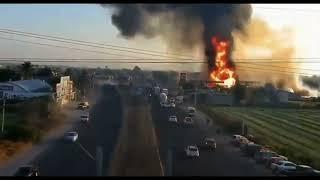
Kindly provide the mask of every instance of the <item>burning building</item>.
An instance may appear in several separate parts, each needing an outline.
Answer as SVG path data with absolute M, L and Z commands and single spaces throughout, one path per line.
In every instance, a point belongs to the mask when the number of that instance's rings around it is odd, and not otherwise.
M 111 17 L 112 22 L 118 29 L 124 38 L 131 39 L 138 35 L 142 35 L 147 38 L 160 37 L 164 40 L 169 48 L 179 53 L 192 52 L 200 46 L 206 59 L 207 67 L 203 67 L 202 71 L 204 80 L 212 81 L 210 84 L 211 88 L 219 86 L 225 88 L 230 88 L 235 85 L 236 77 L 235 68 L 231 58 L 231 53 L 233 50 L 233 32 L 244 33 L 245 27 L 251 19 L 252 10 L 250 4 L 113 4 L 111 5 L 101 5 L 104 7 L 108 7 L 112 9 L 113 13 Z
M 215 58 L 211 61 L 215 63 L 214 64 L 213 68 L 209 68 L 209 78 L 212 82 L 209 86 L 213 87 L 217 86 L 221 86 L 226 88 L 230 88 L 235 85 L 236 81 L 235 69 L 234 68 L 230 62 L 230 56 L 229 58 L 230 52 L 229 54 L 230 45 L 228 41 L 219 41 L 216 37 L 212 37 L 212 44 L 215 49 Z

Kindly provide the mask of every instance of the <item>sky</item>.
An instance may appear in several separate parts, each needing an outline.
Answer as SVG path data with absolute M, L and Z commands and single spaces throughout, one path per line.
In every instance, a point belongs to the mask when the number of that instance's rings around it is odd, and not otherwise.
M 112 12 L 96 4 L 0 4 L 0 10 L 1 14 L 0 19 L 0 29 L 8 29 L 69 38 L 100 43 L 116 45 L 124 47 L 128 47 L 166 52 L 165 44 L 159 39 L 149 39 L 137 38 L 134 40 L 126 40 L 118 35 L 118 30 L 112 25 L 110 17 Z M 296 57 L 320 57 L 317 38 L 320 31 L 320 24 L 317 23 L 320 17 L 320 5 L 316 4 L 253 4 L 253 17 L 259 17 L 266 21 L 272 28 L 279 29 L 289 27 L 294 30 L 294 41 L 296 49 Z M 7 37 L 34 41 L 34 39 L 26 38 L 0 33 L 0 52 L 2 57 L 39 57 L 62 58 L 119 58 L 119 56 L 113 56 L 88 52 L 83 52 L 60 48 L 55 48 L 29 44 L 1 39 L 1 37 Z M 307 63 L 303 65 L 303 68 L 320 69 L 319 64 L 313 64 Z M 149 69 L 163 68 L 161 64 L 156 66 L 152 65 L 140 65 Z M 169 69 L 188 67 L 189 68 L 197 68 L 184 65 L 171 65 Z M 37 40 L 37 42 L 52 43 L 47 41 Z M 107 65 L 112 67 L 116 67 L 115 65 L 107 64 L 101 66 Z M 278 9 L 269 9 L 271 8 L 280 8 Z M 120 53 L 114 51 L 111 53 Z M 310 9 L 313 11 L 305 11 Z M 89 47 L 81 47 L 87 49 Z M 129 67 L 133 66 L 121 65 Z M 67 43 L 66 46 L 71 46 Z

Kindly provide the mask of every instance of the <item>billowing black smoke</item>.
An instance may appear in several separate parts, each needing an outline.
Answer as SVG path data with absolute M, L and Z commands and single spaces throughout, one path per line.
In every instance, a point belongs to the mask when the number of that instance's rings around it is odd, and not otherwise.
M 201 43 L 205 50 L 205 54 L 208 59 L 212 59 L 215 53 L 212 47 L 211 40 L 212 36 L 216 36 L 223 40 L 229 40 L 232 46 L 233 44 L 232 31 L 243 31 L 245 26 L 249 22 L 252 12 L 251 5 L 243 4 L 111 4 L 109 5 L 101 5 L 104 7 L 110 7 L 115 9 L 115 10 L 112 16 L 112 22 L 118 29 L 123 37 L 128 38 L 132 38 L 138 35 L 142 35 L 148 38 L 160 36 L 166 40 L 169 46 L 173 45 L 176 50 L 178 49 L 187 48 L 190 50 Z M 162 17 L 156 26 L 154 17 Z
M 315 76 L 315 75 L 310 77 L 304 76 L 302 76 L 300 77 L 303 84 L 304 85 L 305 85 L 311 88 L 312 89 L 319 90 L 320 88 L 320 76 Z

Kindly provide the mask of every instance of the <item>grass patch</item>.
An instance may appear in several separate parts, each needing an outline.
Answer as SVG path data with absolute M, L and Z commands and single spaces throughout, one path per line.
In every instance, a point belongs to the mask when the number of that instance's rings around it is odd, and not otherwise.
M 32 101 L 23 102 L 15 104 L 8 104 L 6 107 L 5 121 L 4 132 L 2 135 L 0 131 L 0 155 L 0 161 L 4 162 L 10 157 L 20 152 L 23 146 L 28 146 L 32 144 L 41 142 L 46 132 L 59 126 L 63 122 L 66 117 L 59 108 L 52 102 L 48 101 L 44 99 L 36 99 Z
M 320 149 L 320 126 L 319 122 L 320 114 L 318 110 L 314 109 L 287 109 L 283 108 L 279 109 L 271 108 L 254 108 L 232 107 L 228 107 L 200 106 L 199 108 L 204 112 L 213 118 L 216 123 L 222 125 L 224 129 L 232 133 L 237 134 L 241 133 L 241 126 L 242 120 L 245 120 L 246 124 L 249 128 L 249 134 L 253 134 L 260 144 L 272 146 L 271 147 L 280 154 L 286 155 L 291 161 L 302 164 L 307 164 L 319 169 L 320 167 L 320 156 L 318 152 Z

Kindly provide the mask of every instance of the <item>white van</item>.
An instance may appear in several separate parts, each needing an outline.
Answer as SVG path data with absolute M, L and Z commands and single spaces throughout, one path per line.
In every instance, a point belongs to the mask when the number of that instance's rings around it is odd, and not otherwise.
M 168 89 L 162 89 L 162 92 L 166 94 L 168 97 Z
M 175 101 L 177 105 L 178 104 L 182 104 L 183 102 L 183 96 L 177 96 Z
M 195 114 L 196 110 L 194 107 L 188 107 L 187 110 L 189 115 L 193 116 Z

